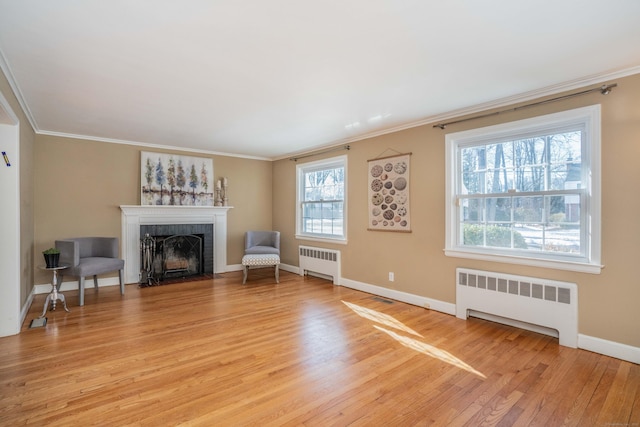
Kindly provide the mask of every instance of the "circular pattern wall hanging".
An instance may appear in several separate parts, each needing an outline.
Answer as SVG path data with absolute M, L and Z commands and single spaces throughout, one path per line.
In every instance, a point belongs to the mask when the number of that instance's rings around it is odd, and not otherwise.
M 380 231 L 399 231 L 410 232 L 409 203 L 409 191 L 410 153 L 388 157 L 368 160 L 368 187 L 370 203 L 368 229 Z

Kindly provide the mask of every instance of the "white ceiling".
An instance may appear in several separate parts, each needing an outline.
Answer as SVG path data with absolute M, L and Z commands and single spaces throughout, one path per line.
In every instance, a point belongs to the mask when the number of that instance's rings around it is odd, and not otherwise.
M 640 72 L 640 0 L 547 0 L 525 1 L 501 0 L 344 0 L 340 1 L 270 0 L 54 0 L 0 0 L 0 62 L 37 132 L 141 144 L 272 159 L 350 141 L 404 127 L 438 120 L 480 107 L 603 81 L 607 78 Z

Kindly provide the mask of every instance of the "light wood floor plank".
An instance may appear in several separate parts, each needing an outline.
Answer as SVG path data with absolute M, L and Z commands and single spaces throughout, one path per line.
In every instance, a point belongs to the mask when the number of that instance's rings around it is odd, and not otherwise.
M 65 292 L 71 312 L 48 312 L 47 327 L 28 329 L 29 321 L 40 314 L 45 295 L 37 295 L 20 335 L 0 339 L 0 426 L 34 425 L 63 426 L 73 425 L 306 426 L 346 425 L 357 426 L 399 425 L 472 426 L 565 425 L 569 426 L 640 425 L 640 366 L 589 352 L 558 346 L 557 339 L 474 318 L 464 321 L 448 315 L 336 286 L 325 280 L 282 272 L 280 284 L 273 283 L 272 271 L 253 270 L 247 285 L 241 285 L 241 272 L 227 273 L 220 278 L 141 289 L 129 284 L 123 298 L 116 287 L 86 290 L 85 306 L 77 307 L 77 292 Z

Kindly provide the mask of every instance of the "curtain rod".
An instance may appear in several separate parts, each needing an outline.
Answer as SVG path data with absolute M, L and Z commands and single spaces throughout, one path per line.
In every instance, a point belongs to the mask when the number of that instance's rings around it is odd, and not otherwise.
M 298 156 L 290 157 L 289 160 L 297 161 L 298 160 L 304 158 L 336 151 L 343 150 L 350 150 L 350 145 L 345 145 L 343 146 L 330 148 L 325 150 L 319 151 L 314 152 Z
M 615 84 L 603 85 L 600 87 L 590 89 L 541 101 L 528 104 L 517 107 L 471 117 L 434 125 L 433 128 L 439 128 L 444 130 L 446 126 L 487 117 L 496 115 L 508 112 L 512 112 L 531 107 L 558 101 L 598 91 L 603 95 L 609 94 L 613 88 L 617 87 L 617 83 L 613 83 Z

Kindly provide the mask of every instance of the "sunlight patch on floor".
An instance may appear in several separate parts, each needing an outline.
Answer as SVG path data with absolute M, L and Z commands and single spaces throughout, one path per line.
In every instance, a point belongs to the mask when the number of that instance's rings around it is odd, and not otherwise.
M 479 376 L 486 380 L 486 376 L 458 358 L 446 351 L 412 338 L 400 335 L 394 332 L 378 326 L 373 324 L 373 327 L 387 334 L 403 345 L 409 348 L 424 354 L 438 359 L 444 362 Z
M 384 313 L 342 300 L 343 303 L 357 314 L 364 318 L 384 325 L 390 327 L 421 337 L 421 335 L 404 324 L 393 317 Z
M 389 330 L 377 325 L 372 325 L 377 329 L 385 333 L 406 347 L 454 366 L 458 368 L 463 369 L 480 377 L 486 380 L 486 376 L 458 358 L 446 351 L 413 338 L 401 335 L 393 331 Z M 342 300 L 343 303 L 355 313 L 362 317 L 377 323 L 423 338 L 424 337 L 393 317 L 384 313 Z

